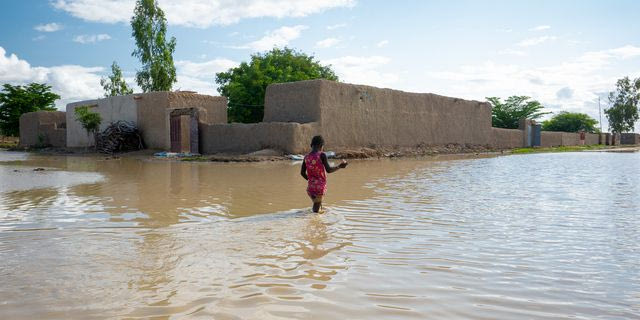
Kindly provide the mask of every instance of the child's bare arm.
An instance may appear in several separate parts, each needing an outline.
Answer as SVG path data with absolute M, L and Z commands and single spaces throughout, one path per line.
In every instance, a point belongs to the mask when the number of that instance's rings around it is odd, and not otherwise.
M 335 167 L 331 167 L 325 154 L 323 152 L 321 155 L 321 160 L 324 166 L 327 173 L 332 173 L 342 168 L 347 168 L 345 167 L 349 164 L 347 162 L 343 160 L 339 165 Z
M 300 173 L 302 177 L 306 180 L 308 180 L 307 174 L 306 171 L 306 165 L 304 161 L 303 160 Z

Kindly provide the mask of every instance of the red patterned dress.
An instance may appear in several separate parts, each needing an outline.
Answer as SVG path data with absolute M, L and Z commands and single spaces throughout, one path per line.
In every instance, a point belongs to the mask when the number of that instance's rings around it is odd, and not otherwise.
M 313 198 L 324 195 L 326 191 L 326 177 L 325 168 L 322 162 L 321 157 L 322 152 L 311 152 L 304 158 L 308 180 L 308 185 L 307 192 L 309 196 Z

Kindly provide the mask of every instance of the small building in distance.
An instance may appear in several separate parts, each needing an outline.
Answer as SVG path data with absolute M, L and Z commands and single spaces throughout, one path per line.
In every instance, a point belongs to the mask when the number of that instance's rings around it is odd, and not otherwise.
M 65 112 L 57 111 L 39 111 L 26 113 L 20 116 L 19 122 L 20 136 L 19 143 L 20 147 L 28 148 L 35 147 L 66 147 L 66 125 L 67 121 L 65 116 Z
M 95 145 L 94 137 L 88 135 L 80 123 L 75 119 L 74 109 L 81 106 L 88 106 L 91 110 L 100 114 L 102 121 L 99 131 L 104 130 L 110 123 L 121 120 L 133 122 L 139 128 L 146 148 L 179 152 L 200 153 L 199 140 L 199 128 L 204 125 L 227 123 L 227 101 L 226 97 L 203 95 L 188 91 L 169 92 L 163 91 L 111 97 L 101 99 L 81 101 L 68 104 L 66 108 L 67 130 L 67 147 L 74 148 L 91 146 Z

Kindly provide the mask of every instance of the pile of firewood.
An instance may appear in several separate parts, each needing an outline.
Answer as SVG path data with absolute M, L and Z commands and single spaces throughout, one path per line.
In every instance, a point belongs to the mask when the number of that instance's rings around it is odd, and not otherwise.
M 125 121 L 112 122 L 105 130 L 96 135 L 96 148 L 99 153 L 112 154 L 118 152 L 126 152 L 144 149 L 144 144 L 140 133 L 136 126 L 133 122 Z

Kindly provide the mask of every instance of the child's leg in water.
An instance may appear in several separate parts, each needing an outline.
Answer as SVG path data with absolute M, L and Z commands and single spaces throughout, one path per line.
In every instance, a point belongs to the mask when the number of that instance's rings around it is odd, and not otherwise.
M 314 213 L 318 213 L 320 210 L 322 206 L 322 196 L 314 196 L 316 197 L 312 197 L 313 205 L 313 211 Z

